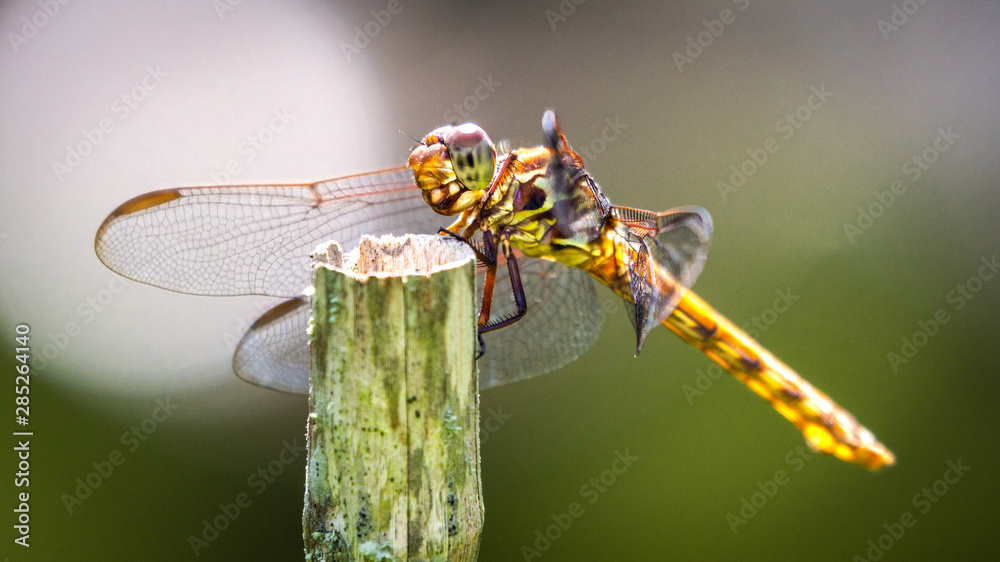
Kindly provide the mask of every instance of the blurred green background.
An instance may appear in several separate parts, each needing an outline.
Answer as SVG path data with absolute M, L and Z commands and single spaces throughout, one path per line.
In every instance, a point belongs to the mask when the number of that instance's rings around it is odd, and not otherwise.
M 698 379 L 711 361 L 663 330 L 652 333 L 639 359 L 632 357 L 634 334 L 623 310 L 610 315 L 597 343 L 582 359 L 554 373 L 482 394 L 482 413 L 504 421 L 483 434 L 482 462 L 486 517 L 480 560 L 987 560 L 996 557 L 997 499 L 1000 277 L 980 265 L 1000 254 L 1000 6 L 995 2 L 729 2 L 700 3 L 522 2 L 219 2 L 146 5 L 4 2 L 0 25 L 9 41 L 0 52 L 0 245 L 4 374 L 0 402 L 13 417 L 14 326 L 31 323 L 35 356 L 73 320 L 83 327 L 31 381 L 31 548 L 14 545 L 14 436 L 0 454 L 4 556 L 11 560 L 299 560 L 305 456 L 275 465 L 284 447 L 303 443 L 307 399 L 251 387 L 230 374 L 226 333 L 239 334 L 265 299 L 209 299 L 171 294 L 130 282 L 99 310 L 85 303 L 115 280 L 92 253 L 93 232 L 107 213 L 125 199 L 156 188 L 211 183 L 230 158 L 243 165 L 238 183 L 312 180 L 403 163 L 413 137 L 454 119 L 473 121 L 516 146 L 539 143 L 542 110 L 556 107 L 566 133 L 612 202 L 657 210 L 690 203 L 705 206 L 716 221 L 711 256 L 695 290 L 738 325 L 761 321 L 760 342 L 857 417 L 897 454 L 898 465 L 875 475 L 831 458 L 807 455 L 799 432 L 730 376 Z M 117 127 L 79 167 L 61 176 L 51 166 L 105 116 Z M 253 501 L 211 544 L 195 553 L 188 539 L 242 491 Z M 252 161 L 238 148 L 282 106 L 296 118 Z M 147 65 L 161 65 L 170 75 L 123 118 L 110 103 L 140 83 Z M 125 460 L 70 514 L 63 499 L 116 449 Z M 534 558 L 525 551 L 572 502 L 584 503 L 585 512 Z M 130 451 L 122 437 L 168 399 L 177 408 Z M 903 365 L 889 361 L 940 308 L 949 315 Z M 591 502 L 582 488 L 610 468 L 618 452 L 638 458 Z M 718 186 L 769 140 L 773 151 L 734 193 Z M 789 480 L 752 513 L 744 506 L 780 469 Z M 268 464 L 282 472 L 262 489 L 247 480 Z M 799 297 L 785 312 L 773 309 L 780 290 Z M 970 468 L 943 485 L 950 461 Z M 916 525 L 896 525 L 909 511 Z

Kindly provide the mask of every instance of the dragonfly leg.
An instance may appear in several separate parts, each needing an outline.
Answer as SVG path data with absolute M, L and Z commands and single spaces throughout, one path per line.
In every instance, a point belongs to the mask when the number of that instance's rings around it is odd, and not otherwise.
M 477 336 L 480 348 L 477 359 L 485 353 L 485 343 L 482 336 L 488 329 L 495 284 L 497 261 L 497 257 L 494 238 L 490 232 L 484 232 L 483 251 L 476 254 L 483 255 L 480 259 L 486 267 L 486 272 L 479 316 L 477 322 Z
M 488 268 L 492 264 L 495 268 L 496 262 L 496 254 L 494 248 L 491 259 L 489 256 L 489 251 L 472 242 L 468 239 L 445 228 L 439 228 L 438 234 L 448 236 L 465 244 L 470 247 L 476 256 L 477 260 Z
M 489 324 L 497 263 L 497 256 L 494 238 L 489 231 L 483 232 L 483 243 L 481 248 L 468 239 L 441 227 L 437 233 L 447 235 L 464 243 L 472 249 L 476 256 L 478 261 L 486 267 L 486 274 L 480 312 L 478 319 L 478 328 L 480 332 Z
M 441 228 L 437 233 L 449 236 L 466 244 L 472 249 L 478 260 L 486 269 L 482 298 L 477 324 L 478 328 L 477 335 L 479 346 L 479 351 L 477 355 L 477 361 L 485 352 L 485 343 L 481 334 L 488 330 L 490 316 L 496 276 L 497 258 L 496 246 L 493 235 L 488 231 L 483 231 L 483 243 L 481 248 L 468 239 L 447 229 Z
M 506 260 L 514 298 L 517 308 L 516 312 L 508 316 L 486 324 L 481 324 L 484 318 L 481 314 L 479 333 L 484 333 L 508 326 L 521 319 L 526 314 L 526 299 L 516 259 L 509 240 L 509 233 L 505 232 L 502 241 L 502 248 Z M 491 283 L 488 292 L 484 289 L 484 304 L 488 293 L 490 301 L 492 297 L 492 281 L 495 280 L 495 265 L 493 275 L 494 279 L 490 279 L 488 271 L 487 282 Z

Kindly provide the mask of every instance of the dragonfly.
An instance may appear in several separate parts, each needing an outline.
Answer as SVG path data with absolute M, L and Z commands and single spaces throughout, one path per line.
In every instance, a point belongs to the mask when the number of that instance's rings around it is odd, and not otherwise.
M 690 289 L 705 265 L 713 224 L 708 211 L 695 205 L 658 212 L 612 205 L 565 137 L 552 109 L 542 115 L 542 145 L 512 149 L 503 141 L 496 146 L 483 129 L 472 123 L 442 126 L 425 135 L 411 151 L 406 166 L 309 183 L 189 187 L 160 190 L 135 197 L 116 208 L 101 225 L 95 239 L 95 252 L 106 266 L 127 278 L 173 291 L 201 295 L 264 295 L 289 298 L 257 319 L 235 349 L 233 371 L 247 382 L 286 392 L 307 393 L 309 377 L 308 325 L 311 251 L 322 242 L 336 239 L 346 251 L 358 246 L 361 235 L 439 233 L 467 242 L 476 252 L 482 300 L 478 316 L 481 390 L 543 374 L 575 360 L 595 341 L 605 314 L 594 289 L 595 279 L 624 300 L 635 330 L 637 355 L 651 330 L 661 324 L 732 374 L 800 429 L 811 448 L 874 471 L 895 463 L 895 456 L 850 414 L 710 306 Z M 493 300 L 493 295 L 507 293 L 513 298 Z M 445 228 L 442 216 L 456 217 Z

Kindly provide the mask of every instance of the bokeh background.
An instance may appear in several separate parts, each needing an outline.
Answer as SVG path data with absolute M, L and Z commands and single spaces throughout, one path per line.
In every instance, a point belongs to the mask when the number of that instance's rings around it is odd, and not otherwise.
M 515 145 L 539 143 L 542 110 L 556 107 L 567 135 L 613 202 L 658 210 L 691 203 L 708 207 L 716 223 L 712 252 L 696 291 L 738 324 L 761 323 L 761 342 L 851 411 L 897 454 L 898 465 L 875 475 L 825 456 L 799 456 L 805 442 L 794 428 L 730 376 L 711 378 L 709 360 L 665 331 L 651 335 L 640 358 L 632 358 L 633 332 L 624 312 L 610 315 L 597 343 L 582 359 L 554 373 L 483 393 L 483 485 L 487 513 L 480 560 L 987 560 L 997 553 L 998 314 L 1000 276 L 983 266 L 1000 253 L 1000 4 L 991 1 L 939 2 L 581 2 L 240 2 L 233 0 L 139 3 L 38 0 L 0 3 L 0 309 L 4 445 L 0 454 L 0 551 L 9 560 L 300 560 L 304 454 L 282 465 L 282 449 L 303 442 L 307 399 L 251 387 L 231 374 L 232 347 L 254 318 L 275 302 L 264 298 L 205 298 L 175 294 L 123 280 L 104 268 L 93 253 L 93 235 L 106 214 L 126 199 L 150 190 L 183 185 L 312 180 L 403 163 L 414 137 L 447 122 L 472 120 Z M 23 321 L 31 326 L 31 547 L 14 545 L 14 385 L 14 328 Z M 188 538 L 244 491 L 253 501 L 210 545 L 194 552 Z M 90 495 L 68 511 L 64 499 L 115 450 L 125 459 Z M 618 452 L 638 458 L 591 502 L 581 488 L 611 468 Z M 719 188 L 750 156 L 766 144 L 775 149 L 735 192 Z M 575 501 L 586 510 L 547 547 L 537 536 Z M 788 478 L 754 513 L 743 507 L 780 469 Z M 261 489 L 247 480 L 267 465 L 281 472 Z M 791 307 L 774 306 L 780 291 L 796 296 Z M 136 425 L 145 440 L 121 440 Z M 176 406 L 165 421 L 156 401 Z M 969 467 L 958 479 L 947 463 Z M 928 325 L 941 308 L 949 321 Z M 907 511 L 916 525 L 898 530 Z M 268 140 L 248 149 L 248 136 Z M 905 338 L 923 345 L 905 351 Z

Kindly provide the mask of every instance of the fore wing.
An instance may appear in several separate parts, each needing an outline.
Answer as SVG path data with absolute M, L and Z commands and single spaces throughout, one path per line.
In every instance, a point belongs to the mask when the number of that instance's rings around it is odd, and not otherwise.
M 446 222 L 428 208 L 415 184 L 411 168 L 403 167 L 304 184 L 220 186 L 166 189 L 141 195 L 123 204 L 108 216 L 97 232 L 95 248 L 100 259 L 112 270 L 132 280 L 183 293 L 218 296 L 255 294 L 296 298 L 311 282 L 310 252 L 321 242 L 336 239 L 347 252 L 357 246 L 362 234 L 433 233 Z

